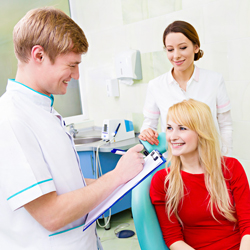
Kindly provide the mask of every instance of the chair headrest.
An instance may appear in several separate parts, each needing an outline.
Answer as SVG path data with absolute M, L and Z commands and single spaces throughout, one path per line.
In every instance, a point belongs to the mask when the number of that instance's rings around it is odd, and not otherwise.
M 160 134 L 159 132 L 159 135 L 157 139 L 159 140 L 159 144 L 157 145 L 152 145 L 147 141 L 145 141 L 139 140 L 142 145 L 143 145 L 146 152 L 146 154 L 148 154 L 152 152 L 152 151 L 156 149 L 162 154 L 166 152 L 168 148 L 168 146 L 166 140 L 166 134 L 165 132 L 161 132 Z

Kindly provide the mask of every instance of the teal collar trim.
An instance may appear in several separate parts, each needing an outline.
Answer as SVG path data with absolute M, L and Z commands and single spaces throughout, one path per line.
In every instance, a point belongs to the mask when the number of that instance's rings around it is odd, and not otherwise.
M 26 85 L 24 85 L 24 84 L 19 82 L 14 79 L 10 79 L 13 81 L 19 84 L 20 84 L 25 87 L 41 95 L 48 97 L 51 101 L 51 108 L 53 106 L 54 102 L 54 97 L 51 93 L 51 96 L 46 95 L 35 90 L 31 88 Z

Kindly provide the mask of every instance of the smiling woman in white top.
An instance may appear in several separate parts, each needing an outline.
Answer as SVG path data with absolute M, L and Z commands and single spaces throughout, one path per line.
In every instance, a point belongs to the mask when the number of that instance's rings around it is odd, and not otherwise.
M 157 139 L 158 135 L 157 131 L 158 121 L 160 117 L 162 131 L 165 131 L 166 125 L 166 116 L 169 108 L 173 105 L 186 99 L 190 98 L 204 102 L 210 107 L 215 123 L 217 129 L 221 134 L 222 152 L 225 154 L 232 154 L 232 121 L 230 112 L 231 106 L 222 75 L 216 72 L 198 68 L 193 62 L 198 60 L 203 56 L 203 52 L 200 48 L 200 43 L 198 35 L 196 31 L 192 25 L 183 21 L 175 21 L 166 28 L 163 35 L 163 41 L 167 54 L 169 60 L 173 66 L 170 71 L 150 81 L 148 87 L 146 99 L 143 112 L 145 118 L 141 129 L 140 140 L 147 140 L 149 143 L 158 145 L 159 141 Z

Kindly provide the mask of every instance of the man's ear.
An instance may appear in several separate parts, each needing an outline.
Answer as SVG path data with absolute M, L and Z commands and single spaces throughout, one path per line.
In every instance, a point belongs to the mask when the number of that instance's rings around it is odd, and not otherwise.
M 38 63 L 39 63 L 43 62 L 45 54 L 44 51 L 43 47 L 39 45 L 36 45 L 32 47 L 31 52 L 31 56 L 32 60 Z

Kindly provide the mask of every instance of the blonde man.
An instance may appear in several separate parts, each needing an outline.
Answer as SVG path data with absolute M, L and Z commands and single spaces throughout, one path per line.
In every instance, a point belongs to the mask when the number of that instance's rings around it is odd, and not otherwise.
M 97 180 L 85 179 L 80 171 L 79 162 L 72 138 L 65 130 L 63 119 L 53 108 L 53 94 L 65 94 L 70 78 L 79 79 L 79 65 L 81 61 L 81 55 L 87 52 L 88 43 L 82 30 L 74 21 L 61 11 L 56 9 L 47 7 L 29 11 L 16 25 L 13 33 L 15 52 L 18 62 L 18 68 L 15 80 L 9 80 L 6 92 L 0 99 L 0 146 L 1 150 L 0 165 L 0 201 L 1 205 L 0 222 L 0 249 L 24 249 L 28 250 L 43 249 L 75 249 L 97 250 L 102 248 L 99 243 L 94 224 L 83 232 L 83 225 L 87 214 L 108 196 L 115 188 L 131 179 L 142 170 L 144 162 L 141 152 L 142 146 L 138 145 L 128 151 L 118 163 L 116 168 Z

